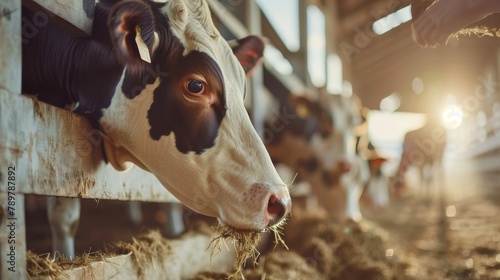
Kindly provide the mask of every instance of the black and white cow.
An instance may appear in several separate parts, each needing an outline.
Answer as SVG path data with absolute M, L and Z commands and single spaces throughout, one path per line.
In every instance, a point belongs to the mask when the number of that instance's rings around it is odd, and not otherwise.
M 73 106 L 73 111 L 86 117 L 102 132 L 107 161 L 118 170 L 127 170 L 132 163 L 154 174 L 164 186 L 184 204 L 199 213 L 217 218 L 226 225 L 243 230 L 263 230 L 279 221 L 290 211 L 291 202 L 287 187 L 278 175 L 262 142 L 252 125 L 244 106 L 245 76 L 256 64 L 262 56 L 264 45 L 260 37 L 252 36 L 241 39 L 231 48 L 214 26 L 207 3 L 203 0 L 171 0 L 163 4 L 141 0 L 131 1 L 102 1 L 97 4 L 91 37 L 75 37 L 49 24 L 39 29 L 37 34 L 23 45 L 23 92 L 37 95 L 39 100 L 61 107 Z M 23 8 L 24 18 L 32 18 L 31 12 Z

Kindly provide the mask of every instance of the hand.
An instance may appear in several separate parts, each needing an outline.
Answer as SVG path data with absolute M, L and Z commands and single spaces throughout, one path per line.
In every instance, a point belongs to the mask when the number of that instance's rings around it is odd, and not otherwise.
M 499 1 L 491 0 L 438 0 L 428 7 L 422 15 L 414 20 L 412 24 L 412 33 L 414 41 L 423 47 L 434 46 L 446 43 L 450 35 L 480 20 L 496 11 L 495 4 L 490 4 Z

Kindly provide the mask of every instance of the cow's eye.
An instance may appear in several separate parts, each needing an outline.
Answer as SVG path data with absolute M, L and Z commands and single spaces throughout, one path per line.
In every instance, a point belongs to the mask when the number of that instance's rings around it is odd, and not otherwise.
M 188 89 L 190 93 L 194 94 L 198 94 L 203 93 L 204 89 L 204 84 L 202 81 L 198 80 L 194 79 L 196 80 L 190 80 L 187 85 L 187 89 Z

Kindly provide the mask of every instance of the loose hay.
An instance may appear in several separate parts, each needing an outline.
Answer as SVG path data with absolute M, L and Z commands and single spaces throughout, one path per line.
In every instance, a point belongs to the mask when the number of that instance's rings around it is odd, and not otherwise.
M 163 239 L 158 230 L 153 230 L 132 239 L 131 243 L 121 241 L 115 244 L 110 245 L 107 253 L 99 252 L 85 253 L 71 260 L 59 255 L 55 259 L 48 254 L 37 255 L 28 250 L 27 255 L 27 269 L 29 277 L 33 278 L 41 276 L 48 276 L 57 279 L 65 276 L 69 278 L 69 275 L 65 275 L 64 271 L 73 269 L 79 267 L 90 266 L 93 262 L 100 261 L 106 261 L 107 258 L 117 255 L 133 253 L 132 258 L 134 264 L 138 269 L 139 277 L 143 272 L 143 268 L 142 264 L 151 262 L 154 260 L 163 261 L 170 250 L 168 240 Z
M 29 278 L 45 276 L 58 279 L 65 275 L 63 271 L 85 266 L 89 266 L 92 262 L 99 261 L 105 261 L 106 255 L 100 251 L 89 253 L 85 253 L 72 260 L 70 260 L 60 255 L 56 255 L 56 258 L 52 257 L 48 254 L 38 255 L 28 250 L 27 253 L 27 270 Z
M 121 241 L 111 245 L 109 251 L 110 251 L 118 255 L 132 253 L 134 265 L 137 267 L 139 276 L 143 275 L 144 271 L 143 265 L 154 261 L 158 263 L 163 263 L 171 251 L 171 247 L 169 241 L 163 238 L 159 230 L 152 230 L 133 238 L 131 243 Z
M 211 259 L 221 250 L 223 244 L 228 240 L 232 240 L 236 250 L 235 271 L 229 278 L 238 278 L 245 279 L 242 273 L 242 269 L 247 259 L 251 258 L 255 267 L 257 264 L 257 259 L 260 253 L 256 249 L 256 248 L 260 241 L 260 231 L 248 231 L 236 229 L 225 225 L 219 225 L 213 229 L 219 235 L 213 239 L 208 247 L 212 247 Z M 281 232 L 283 225 L 287 222 L 284 218 L 281 222 L 267 229 L 274 233 L 275 239 L 275 247 L 281 243 L 284 247 L 288 249 L 284 241 L 281 237 Z
M 140 277 L 145 275 L 146 264 L 157 263 L 161 265 L 172 252 L 171 244 L 169 240 L 163 238 L 158 230 L 152 230 L 132 238 L 131 242 L 120 241 L 112 244 L 107 244 L 106 253 L 97 252 L 93 253 L 86 253 L 72 260 L 68 260 L 62 257 L 55 260 L 47 254 L 43 255 L 37 255 L 28 251 L 28 273 L 30 277 L 47 276 L 58 278 L 65 276 L 65 271 L 78 267 L 89 265 L 96 261 L 106 261 L 106 258 L 118 255 L 122 255 L 132 253 L 132 261 L 137 271 L 137 275 Z M 259 253 L 256 248 L 260 240 L 260 232 L 256 231 L 243 231 L 220 225 L 215 228 L 211 228 L 203 224 L 195 226 L 196 232 L 200 232 L 208 235 L 212 235 L 214 231 L 219 235 L 211 241 L 209 248 L 212 247 L 211 262 L 217 251 L 221 250 L 222 245 L 227 245 L 225 240 L 231 240 L 234 244 L 236 252 L 236 257 L 234 266 L 235 270 L 233 273 L 221 273 L 217 274 L 205 273 L 211 277 L 206 279 L 216 279 L 243 278 L 242 269 L 247 259 L 251 258 L 255 266 Z M 274 232 L 276 245 L 281 243 L 286 249 L 286 246 L 280 234 L 281 227 L 284 223 L 284 221 L 268 230 Z
M 290 280 L 322 280 L 322 275 L 303 258 L 295 252 L 280 250 L 278 251 L 272 252 L 260 259 L 259 264 L 259 269 L 253 270 L 245 270 L 244 274 L 247 280 L 262 280 L 260 279 L 273 280 L 283 279 Z
M 285 229 L 285 239 L 291 250 L 295 251 L 307 260 L 309 264 L 316 268 L 321 274 L 323 279 L 413 279 L 407 271 L 411 266 L 408 260 L 399 255 L 399 249 L 392 244 L 388 245 L 388 239 L 385 233 L 379 230 L 367 221 L 363 221 L 361 225 L 352 221 L 347 221 L 343 223 L 335 223 L 322 216 L 315 215 L 311 213 L 290 222 Z M 387 250 L 392 250 L 392 254 L 387 255 Z
M 470 36 L 475 35 L 479 37 L 489 36 L 490 37 L 500 37 L 500 28 L 485 26 L 475 26 L 477 27 L 472 27 L 463 29 L 451 35 L 450 34 L 450 38 L 454 37 L 463 36 Z
M 320 216 L 314 213 L 310 213 L 293 218 L 283 230 L 285 234 L 282 239 L 279 231 L 275 243 L 287 243 L 291 250 L 287 251 L 285 246 L 280 246 L 274 251 L 261 256 L 255 249 L 260 239 L 260 233 L 255 231 L 242 231 L 222 226 L 215 228 L 219 236 L 213 239 L 210 246 L 213 250 L 212 255 L 224 245 L 227 239 L 233 241 L 237 254 L 233 272 L 219 273 L 204 272 L 197 275 L 196 280 L 243 278 L 249 280 L 298 279 L 424 279 L 425 275 L 419 274 L 422 270 L 417 260 L 408 258 L 408 253 L 391 244 L 387 234 L 369 222 L 364 220 L 361 224 L 350 221 L 342 223 L 335 223 L 324 216 Z M 144 263 L 161 262 L 172 252 L 170 241 L 163 239 L 158 231 L 151 231 L 132 239 L 130 243 L 120 242 L 111 246 L 110 251 L 114 254 L 127 254 L 132 252 L 133 260 L 138 272 L 138 276 L 145 275 Z M 111 255 L 99 253 L 85 254 L 72 261 L 62 260 L 55 262 L 48 255 L 38 256 L 28 251 L 28 272 L 30 276 L 49 276 L 55 278 L 64 278 L 64 271 L 75 267 L 89 265 L 94 261 L 103 261 Z M 244 267 L 245 261 L 251 257 L 254 265 L 258 263 L 257 267 Z
M 418 260 L 411 257 L 410 252 L 401 250 L 396 244 L 391 244 L 388 234 L 368 221 L 363 221 L 359 224 L 352 221 L 336 223 L 323 216 L 313 213 L 305 213 L 300 217 L 294 216 L 284 228 L 284 241 L 289 247 L 289 252 L 282 248 L 267 254 L 258 256 L 258 268 L 246 268 L 236 267 L 238 276 L 248 280 L 275 279 L 342 279 L 424 279 L 425 275 Z M 214 274 L 206 272 L 197 275 L 194 279 L 199 280 L 214 280 L 227 279 L 235 276 L 226 274 Z

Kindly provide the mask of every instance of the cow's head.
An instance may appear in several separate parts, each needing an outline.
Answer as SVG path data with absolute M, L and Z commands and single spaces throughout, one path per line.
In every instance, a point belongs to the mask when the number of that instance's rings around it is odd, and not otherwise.
M 139 0 L 135 1 L 121 1 L 110 4 L 108 25 L 114 47 L 126 70 L 122 76 L 110 105 L 104 112 L 100 122 L 106 135 L 105 149 L 108 160 L 117 169 L 126 170 L 129 161 L 153 173 L 166 188 L 188 207 L 200 213 L 218 218 L 225 224 L 240 229 L 261 230 L 277 222 L 290 211 L 291 203 L 287 187 L 279 177 L 261 140 L 252 125 L 243 103 L 246 79 L 245 74 L 251 71 L 262 55 L 264 44 L 258 37 L 248 37 L 241 40 L 231 48 L 213 25 L 208 6 L 204 0 L 171 0 L 162 5 Z M 140 55 L 141 49 L 136 40 L 142 40 L 149 51 L 151 63 L 144 62 Z
M 345 161 L 339 161 L 337 165 L 326 166 L 323 155 L 330 152 L 325 150 L 324 153 L 318 153 L 314 147 L 315 141 L 326 141 L 332 138 L 334 135 L 333 115 L 329 108 L 316 99 L 307 96 L 307 94 L 295 95 L 289 92 L 283 93 L 284 85 L 280 93 L 279 87 L 274 87 L 275 91 L 271 92 L 278 100 L 278 102 L 283 108 L 278 111 L 279 114 L 273 114 L 266 119 L 266 130 L 271 137 L 267 138 L 265 144 L 274 163 L 286 166 L 298 174 L 297 175 L 294 182 L 307 181 L 316 188 L 332 189 L 339 185 L 338 182 L 342 174 L 348 172 L 350 167 L 349 163 Z

